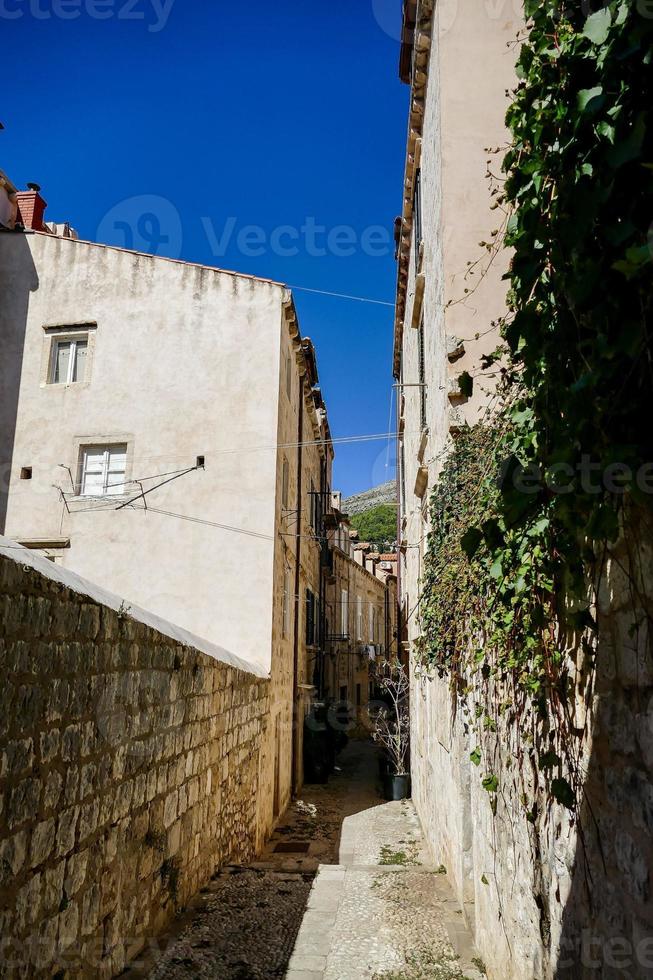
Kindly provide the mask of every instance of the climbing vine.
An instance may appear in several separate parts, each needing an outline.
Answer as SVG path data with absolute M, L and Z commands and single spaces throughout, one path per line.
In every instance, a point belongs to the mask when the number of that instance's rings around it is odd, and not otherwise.
M 517 65 L 518 82 L 507 116 L 512 141 L 503 162 L 504 182 L 497 201 L 509 214 L 504 242 L 514 251 L 509 273 L 508 313 L 501 328 L 506 348 L 487 359 L 503 363 L 500 407 L 457 440 L 432 499 L 432 533 L 423 582 L 421 654 L 424 662 L 449 675 L 458 693 L 481 689 L 475 712 L 482 727 L 496 727 L 497 714 L 506 713 L 527 733 L 537 726 L 546 736 L 539 744 L 537 761 L 553 797 L 572 809 L 577 803 L 573 741 L 571 654 L 580 652 L 590 666 L 595 655 L 597 626 L 592 601 L 608 548 L 628 529 L 630 510 L 650 512 L 653 490 L 651 309 L 653 297 L 653 5 L 626 0 L 595 4 L 526 0 L 527 23 Z M 492 794 L 499 788 L 496 774 L 483 772 L 484 785 Z M 481 753 L 475 749 L 471 761 L 481 763 Z

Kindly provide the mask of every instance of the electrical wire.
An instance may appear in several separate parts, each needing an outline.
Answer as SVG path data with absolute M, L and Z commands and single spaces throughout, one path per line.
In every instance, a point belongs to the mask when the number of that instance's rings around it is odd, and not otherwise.
M 386 432 L 332 438 L 328 440 L 323 439 L 234 448 L 230 449 L 203 448 L 202 453 L 205 457 L 212 456 L 235 455 L 246 455 L 256 452 L 276 451 L 287 449 L 309 448 L 314 446 L 355 444 L 396 439 L 398 434 L 395 430 Z M 129 457 L 132 462 L 148 460 L 184 459 L 196 455 L 191 451 L 180 453 L 169 453 L 146 455 L 137 455 Z M 404 435 L 420 434 L 422 430 L 404 430 Z M 79 466 L 79 459 L 69 461 L 69 466 Z M 57 466 L 67 466 L 64 462 Z M 12 462 L 11 459 L 3 462 Z
M 289 285 L 287 288 L 294 290 L 349 300 L 395 308 L 395 302 L 382 301 L 375 299 L 334 292 L 312 288 L 293 285 Z
M 274 540 L 274 536 L 242 528 L 239 528 L 210 520 L 169 511 L 149 505 L 147 507 L 133 504 L 131 509 L 171 517 L 197 524 L 215 527 L 224 530 L 247 535 L 255 538 L 272 541 Z

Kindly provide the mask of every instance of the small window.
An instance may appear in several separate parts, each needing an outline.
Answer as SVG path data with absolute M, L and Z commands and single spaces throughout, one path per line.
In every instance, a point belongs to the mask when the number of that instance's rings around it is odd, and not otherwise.
M 127 446 L 123 444 L 104 446 L 93 446 L 81 447 L 79 493 L 83 496 L 106 496 L 123 494 L 126 490 L 125 478 L 126 470 Z
M 22 467 L 20 473 L 20 480 L 32 480 L 32 467 L 30 466 L 28 467 Z
M 52 355 L 49 382 L 53 384 L 69 384 L 77 382 L 82 382 L 86 379 L 88 348 L 88 335 L 85 334 L 75 338 L 54 339 L 52 345 Z
M 370 643 L 374 643 L 375 639 L 375 627 L 376 609 L 372 606 L 370 606 L 370 616 L 368 625 L 369 629 L 368 637 Z
M 356 608 L 357 614 L 357 632 L 356 639 L 360 642 L 363 638 L 363 615 L 362 600 L 361 596 L 357 596 L 357 604 Z

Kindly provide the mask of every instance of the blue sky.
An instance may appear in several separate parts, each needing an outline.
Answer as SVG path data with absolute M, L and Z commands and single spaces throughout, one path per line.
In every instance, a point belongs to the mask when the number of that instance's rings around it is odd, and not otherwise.
M 400 212 L 408 90 L 397 78 L 401 0 L 329 0 L 310 4 L 292 0 L 252 0 L 246 5 L 217 0 L 132 0 L 0 0 L 3 49 L 0 165 L 21 187 L 31 180 L 41 184 L 51 220 L 69 220 L 83 236 L 281 280 L 292 284 L 393 302 L 396 275 L 391 242 L 393 218 Z M 387 432 L 391 389 L 392 308 L 300 292 L 295 294 L 303 332 L 316 342 L 320 374 L 334 437 Z M 395 475 L 384 443 L 378 442 L 337 448 L 335 482 L 347 494 L 363 489 Z

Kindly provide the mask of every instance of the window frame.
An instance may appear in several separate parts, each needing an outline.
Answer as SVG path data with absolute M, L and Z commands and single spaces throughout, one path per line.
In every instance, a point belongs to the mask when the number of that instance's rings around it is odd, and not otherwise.
M 340 618 L 341 630 L 341 634 L 345 637 L 349 636 L 349 592 L 345 589 L 341 589 L 341 614 Z
M 40 376 L 40 383 L 41 387 L 59 390 L 63 387 L 77 387 L 88 386 L 91 381 L 95 351 L 97 323 L 93 321 L 82 321 L 59 324 L 43 324 L 43 341 Z M 56 362 L 59 345 L 68 343 L 77 345 L 86 342 L 86 358 L 84 380 L 70 381 L 73 371 L 77 356 L 69 362 L 68 376 L 66 380 L 55 381 Z
M 70 336 L 56 336 L 52 338 L 51 347 L 51 355 L 48 379 L 48 385 L 68 385 L 82 383 L 87 381 L 88 365 L 89 337 L 88 333 Z M 65 380 L 56 380 L 56 375 L 59 351 L 64 345 L 70 345 L 70 350 L 67 375 Z M 73 376 L 78 362 L 78 347 L 82 343 L 86 352 L 86 362 L 84 366 L 84 377 L 80 379 Z
M 102 499 L 120 497 L 128 494 L 128 485 L 132 482 L 129 478 L 129 441 L 112 441 L 110 442 L 85 442 L 80 444 L 79 449 L 78 468 L 76 488 L 76 497 L 86 499 Z M 102 493 L 85 493 L 85 483 L 87 472 L 87 457 L 95 450 L 97 455 L 101 450 L 104 454 L 104 459 L 102 471 Z M 123 474 L 124 478 L 121 483 L 109 484 L 108 480 L 110 473 L 110 453 L 112 449 L 120 449 L 124 451 L 125 463 Z M 107 489 L 110 485 L 123 488 L 117 493 L 108 493 Z

